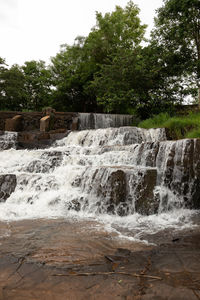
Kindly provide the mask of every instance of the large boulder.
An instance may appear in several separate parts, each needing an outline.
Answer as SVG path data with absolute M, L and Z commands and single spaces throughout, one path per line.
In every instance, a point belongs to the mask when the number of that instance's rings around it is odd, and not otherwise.
M 14 191 L 16 187 L 17 182 L 16 177 L 16 175 L 12 174 L 7 174 L 5 175 L 0 175 L 0 202 L 5 202 L 10 196 Z

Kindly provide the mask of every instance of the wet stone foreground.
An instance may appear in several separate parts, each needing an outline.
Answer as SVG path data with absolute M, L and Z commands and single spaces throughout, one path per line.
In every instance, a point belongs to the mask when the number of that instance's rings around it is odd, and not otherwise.
M 62 219 L 56 220 L 33 220 L 4 223 L 0 223 L 0 300 L 7 300 L 31 300 L 56 299 L 60 300 L 89 299 L 125 299 L 146 300 L 150 299 L 157 300 L 192 300 L 200 299 L 200 235 L 199 228 L 176 232 L 168 230 L 160 232 L 150 237 L 150 241 L 155 245 L 134 242 L 129 240 L 117 239 L 114 233 L 107 233 L 96 221 L 86 221 L 72 222 Z

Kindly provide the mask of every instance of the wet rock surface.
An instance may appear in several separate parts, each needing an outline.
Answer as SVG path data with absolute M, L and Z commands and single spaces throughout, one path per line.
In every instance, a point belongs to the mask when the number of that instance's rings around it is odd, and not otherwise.
M 29 160 L 26 166 L 22 164 L 21 171 L 29 173 L 51 174 L 57 178 L 59 171 L 59 167 L 63 167 L 62 177 L 73 169 L 63 182 L 64 185 L 70 183 L 66 189 L 72 189 L 70 198 L 67 205 L 69 209 L 84 210 L 90 209 L 98 213 L 117 214 L 121 216 L 131 214 L 136 212 L 145 215 L 172 210 L 178 208 L 200 209 L 200 139 L 187 139 L 167 142 L 164 129 L 158 129 L 146 130 L 134 127 L 121 127 L 104 129 L 69 132 L 61 129 L 47 132 L 21 132 L 17 134 L 11 132 L 0 136 L 5 150 L 12 141 L 12 146 L 22 150 L 26 148 L 47 148 L 54 143 L 49 152 L 42 149 L 41 154 L 32 151 L 33 159 Z M 55 142 L 57 135 L 65 139 Z M 12 173 L 13 169 L 7 171 L 4 166 L 3 172 Z M 38 187 L 36 187 L 35 196 L 38 200 Z M 54 200 L 61 199 L 59 192 Z M 73 197 L 73 188 L 77 190 Z M 27 157 L 27 153 L 21 153 Z
M 14 128 L 9 128 L 7 129 L 12 129 L 18 131 L 32 131 L 39 130 L 40 126 L 40 119 L 50 112 L 45 110 L 42 112 L 21 112 L 5 111 L 1 111 L 0 114 L 0 130 L 5 130 L 6 124 L 6 119 L 12 119 L 16 117 L 14 116 L 21 116 L 22 118 L 21 122 L 20 123 L 20 127 L 18 126 Z M 70 130 L 72 125 L 73 119 L 77 117 L 79 113 L 67 112 L 55 112 L 55 111 L 51 109 L 51 112 L 55 113 L 54 128 L 52 129 L 56 130 L 62 128 L 64 128 Z
M 0 202 L 5 202 L 10 196 L 14 191 L 16 187 L 17 184 L 16 175 L 12 174 L 8 174 L 4 175 L 0 175 Z
M 163 180 L 163 185 L 169 189 L 174 195 L 178 197 L 182 197 L 183 201 L 184 201 L 183 205 L 188 208 L 192 208 L 199 209 L 200 207 L 200 139 L 182 139 L 184 140 L 173 141 L 165 143 L 160 143 L 159 151 L 157 157 L 157 165 L 160 175 L 158 179 L 158 185 Z
M 156 185 L 157 177 L 157 171 L 154 169 L 147 169 L 145 173 L 139 172 L 138 177 L 140 176 L 140 183 L 141 184 L 137 185 L 133 183 L 131 184 L 135 185 L 131 188 L 135 189 L 134 193 L 137 197 L 135 203 L 135 210 L 136 212 L 141 214 L 146 215 L 154 214 L 158 212 L 159 204 L 159 199 L 156 199 L 156 197 L 154 197 L 154 189 Z
M 32 172 L 37 173 L 45 173 L 52 172 L 55 168 L 60 166 L 62 162 L 63 153 L 58 151 L 53 151 L 49 152 L 44 152 L 41 156 L 39 160 L 35 160 L 30 163 L 27 168 L 26 171 L 32 173 Z
M 156 169 L 150 168 L 139 168 L 124 166 L 119 166 L 117 167 L 101 167 L 97 169 L 87 169 L 81 179 L 79 176 L 73 184 L 81 187 L 82 191 L 86 192 L 89 197 L 97 199 L 96 206 L 99 212 L 103 212 L 111 214 L 116 214 L 123 216 L 136 212 L 145 215 L 153 214 L 158 212 L 159 203 L 158 199 L 154 195 L 154 189 L 156 185 L 157 177 L 157 173 Z M 91 203 L 87 196 L 84 205 Z M 84 202 L 83 199 L 80 201 Z
M 153 246 L 115 239 L 113 234 L 100 230 L 95 231 L 95 222 L 70 223 L 64 220 L 36 220 L 34 221 L 24 221 L 0 224 L 0 300 L 7 300 L 31 299 L 38 300 L 54 299 L 58 300 L 67 299 L 103 299 L 107 300 L 116 299 L 127 299 L 144 300 L 148 299 L 165 300 L 197 300 L 200 296 L 200 238 L 199 227 L 192 231 L 174 232 L 170 231 L 160 232 L 150 238 L 158 245 Z
M 11 132 L 8 134 L 7 135 L 4 131 L 0 131 L 0 151 L 5 150 L 11 149 L 12 148 L 16 149 L 17 147 L 17 133 L 15 132 Z
M 29 131 L 27 132 L 25 131 L 18 133 L 18 145 L 17 149 L 44 149 L 49 147 L 57 140 L 61 139 L 65 137 L 69 134 L 69 131 L 63 128 L 64 129 L 60 129 L 49 131 L 49 132 Z

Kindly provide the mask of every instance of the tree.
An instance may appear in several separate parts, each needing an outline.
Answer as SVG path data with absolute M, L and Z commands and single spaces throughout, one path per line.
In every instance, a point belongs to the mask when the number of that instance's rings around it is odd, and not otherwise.
M 25 80 L 23 73 L 21 69 L 18 65 L 14 65 L 9 69 L 6 67 L 1 65 L 0 70 L 0 109 L 15 110 L 15 111 L 22 110 L 26 102 L 27 96 L 26 98 L 26 93 L 24 88 Z M 1 62 L 5 65 L 5 60 Z
M 96 25 L 86 38 L 80 37 L 76 39 L 73 46 L 64 45 L 56 57 L 52 59 L 56 90 L 55 95 L 56 100 L 55 105 L 63 104 L 71 109 L 78 107 L 79 111 L 101 111 L 103 109 L 107 111 L 115 110 L 120 112 L 123 105 L 126 106 L 126 101 L 117 108 L 117 103 L 111 94 L 109 102 L 116 102 L 116 106 L 111 104 L 112 108 L 106 105 L 106 101 L 102 101 L 100 97 L 105 89 L 107 84 L 113 84 L 111 76 L 110 81 L 106 82 L 109 78 L 107 68 L 112 67 L 115 62 L 119 60 L 120 56 L 126 56 L 131 54 L 134 50 L 138 48 L 142 40 L 144 40 L 145 25 L 141 25 L 138 15 L 140 9 L 130 1 L 124 9 L 117 6 L 114 12 L 105 14 L 104 16 L 100 13 L 96 13 Z M 96 101 L 97 94 L 99 97 L 98 104 Z M 104 98 L 109 95 L 103 94 Z
M 84 37 L 77 37 L 75 40 L 74 45 L 71 46 L 67 45 L 62 45 L 59 53 L 52 60 L 52 66 L 51 66 L 53 77 L 53 83 L 55 87 L 54 96 L 55 101 L 51 104 L 57 109 L 72 111 L 89 111 L 95 109 L 96 105 L 96 101 L 95 96 L 87 92 L 87 88 L 88 84 L 93 77 L 94 72 L 96 67 L 94 64 L 90 63 L 84 47 L 85 39 Z
M 6 64 L 5 59 L 4 60 L 1 56 L 0 58 L 0 72 L 4 70 L 6 68 Z
M 89 35 L 86 39 L 85 43 L 85 47 L 89 50 L 91 56 L 95 61 L 97 63 L 102 64 L 106 62 L 107 58 L 111 55 L 117 54 L 118 50 L 124 49 L 129 50 L 134 49 L 144 40 L 144 36 L 145 30 L 147 26 L 141 24 L 139 16 L 139 8 L 130 0 L 127 5 L 124 9 L 120 6 L 116 6 L 115 11 L 111 13 L 106 13 L 104 16 L 100 13 L 96 13 L 96 24 Z
M 200 107 L 200 0 L 164 0 L 164 4 L 157 12 L 158 14 L 155 23 L 156 27 L 152 36 L 164 54 L 164 58 L 161 55 L 161 59 L 165 60 L 166 68 L 171 73 L 171 77 L 174 75 L 183 81 L 182 86 L 184 90 L 184 82 L 187 84 L 188 78 L 194 80 L 190 83 L 191 85 L 195 83 L 198 89 L 198 102 Z
M 42 61 L 36 61 L 32 60 L 34 61 L 26 61 L 22 67 L 23 74 L 25 79 L 24 88 L 25 86 L 26 93 L 28 96 L 26 105 L 26 109 L 37 110 L 35 111 L 40 110 L 46 106 L 48 106 L 51 100 L 52 91 L 51 88 L 52 79 L 51 78 L 51 74 L 50 70 L 46 67 L 44 62 Z
M 139 44 L 144 40 L 144 36 L 146 25 L 142 25 L 138 16 L 139 12 L 139 9 L 131 0 L 124 9 L 118 6 L 117 5 L 114 12 L 105 14 L 103 17 L 101 13 L 96 14 L 97 23 L 86 40 L 86 47 L 92 50 L 92 56 L 99 68 L 95 74 L 94 79 L 90 86 L 96 91 L 97 100 L 106 112 L 116 112 L 120 113 L 127 112 L 130 105 L 136 105 L 136 94 L 135 87 L 138 82 L 139 73 L 136 66 L 136 62 L 141 48 Z
M 162 111 L 167 111 L 171 112 L 173 109 L 173 103 L 176 102 L 182 89 L 179 89 L 179 81 L 177 82 L 174 77 L 174 82 L 172 82 L 172 78 L 167 75 L 165 66 L 160 58 L 160 53 L 159 49 L 151 44 L 145 47 L 138 47 L 133 51 L 120 54 L 113 59 L 110 64 L 104 64 L 101 68 L 100 72 L 96 76 L 94 83 L 97 94 L 97 98 L 107 112 L 128 113 L 135 112 L 143 118 L 146 118 Z

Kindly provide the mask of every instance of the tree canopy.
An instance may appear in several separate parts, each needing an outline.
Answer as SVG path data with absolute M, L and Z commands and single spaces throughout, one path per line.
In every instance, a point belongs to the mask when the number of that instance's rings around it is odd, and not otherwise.
M 157 10 L 154 27 L 149 42 L 144 38 L 146 25 L 142 24 L 139 15 L 140 9 L 131 1 L 123 8 L 117 5 L 113 12 L 104 14 L 96 12 L 96 24 L 86 37 L 78 36 L 74 41 L 73 45 L 62 44 L 59 52 L 51 59 L 51 64 L 47 67 L 43 61 L 29 61 L 20 66 L 16 65 L 8 67 L 4 59 L 0 57 L 0 109 L 19 110 L 25 109 L 32 110 L 40 110 L 50 105 L 60 111 L 76 111 L 126 113 L 135 113 L 145 118 L 162 111 L 172 111 L 174 104 L 182 103 L 187 96 L 195 99 L 199 88 L 199 104 L 200 101 L 200 0 L 163 0 L 163 6 Z
M 32 60 L 34 61 L 31 61 L 25 62 L 21 69 L 23 73 L 25 80 L 24 88 L 27 95 L 27 102 L 26 109 L 39 110 L 40 110 L 46 106 L 47 106 L 50 101 L 51 97 L 51 85 L 52 81 L 51 76 L 51 71 L 46 67 L 44 62 L 43 61 L 39 61 L 39 62 Z
M 179 76 L 179 80 L 184 78 L 185 82 L 189 82 L 190 87 L 195 84 L 200 90 L 200 4 L 199 0 L 163 0 L 164 4 L 157 12 L 157 17 L 155 20 L 155 30 L 153 31 L 152 38 L 156 41 L 158 46 L 163 49 L 165 63 L 167 67 L 168 76 L 175 74 Z M 191 88 L 189 88 L 189 93 L 191 92 Z M 199 94 L 199 103 L 200 101 L 200 92 Z

